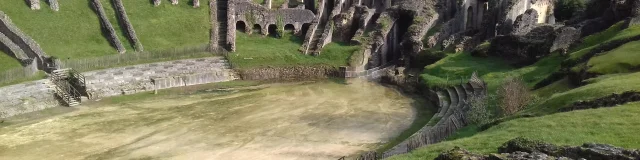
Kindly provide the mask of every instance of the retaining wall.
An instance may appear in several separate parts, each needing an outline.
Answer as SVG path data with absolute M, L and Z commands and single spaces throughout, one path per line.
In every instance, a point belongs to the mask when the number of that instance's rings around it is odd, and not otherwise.
M 281 80 L 285 81 L 292 80 L 301 80 L 320 79 L 332 77 L 340 77 L 340 72 L 338 68 L 327 66 L 295 66 L 291 67 L 269 67 L 249 69 L 240 70 L 239 73 L 243 80 L 274 80 L 276 81 Z
M 25 83 L 8 86 L 0 88 L 0 93 L 2 93 L 2 96 L 0 96 L 0 118 L 4 118 L 26 113 L 32 112 L 54 107 L 59 106 L 58 101 L 54 97 L 53 91 L 48 88 L 47 83 L 51 83 L 47 78 L 42 80 L 34 81 Z
M 157 84 L 160 89 L 200 84 L 234 80 L 237 76 L 229 67 L 226 60 L 221 57 L 209 57 L 206 58 L 182 60 L 145 64 L 87 72 L 82 73 L 86 76 L 87 91 L 91 98 L 96 98 L 130 94 L 147 91 L 151 91 L 155 89 Z
M 10 39 L 21 48 L 26 55 L 33 59 L 37 59 L 39 68 L 43 68 L 44 63 L 44 59 L 48 57 L 44 51 L 40 47 L 33 39 L 22 32 L 16 25 L 12 23 L 10 19 L 7 15 L 0 11 L 0 32 Z

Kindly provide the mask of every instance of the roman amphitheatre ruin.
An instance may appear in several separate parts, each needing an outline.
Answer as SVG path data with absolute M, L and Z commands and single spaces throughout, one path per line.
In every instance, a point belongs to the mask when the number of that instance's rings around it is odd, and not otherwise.
M 385 159 L 396 160 L 431 159 L 446 160 L 605 159 L 640 160 L 640 44 L 640 0 L 60 0 L 1 0 L 0 5 L 0 148 L 0 159 L 157 159 L 284 160 L 288 159 L 373 160 Z

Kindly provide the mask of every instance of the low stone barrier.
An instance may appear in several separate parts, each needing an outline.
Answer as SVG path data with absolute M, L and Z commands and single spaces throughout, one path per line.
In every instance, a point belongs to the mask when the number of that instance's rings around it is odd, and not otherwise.
M 55 98 L 53 93 L 48 87 L 47 83 L 51 83 L 47 78 L 42 80 L 34 81 L 25 83 L 8 86 L 0 88 L 0 93 L 2 93 L 2 96 L 0 96 L 0 118 L 4 118 L 26 113 L 37 111 L 45 109 L 59 106 L 58 102 Z
M 240 75 L 243 80 L 272 80 L 276 81 L 303 80 L 320 79 L 332 77 L 340 77 L 340 73 L 338 68 L 327 66 L 294 66 L 290 67 L 270 67 L 247 69 L 242 69 L 238 71 Z
M 211 57 L 205 58 L 181 60 L 137 65 L 87 72 L 82 73 L 86 76 L 87 91 L 91 98 L 97 98 L 131 94 L 153 90 L 157 88 L 161 89 L 217 82 L 228 81 L 236 79 L 236 75 L 229 67 L 226 60 L 221 57 Z
M 55 11 L 59 11 L 59 7 L 58 0 L 49 0 L 49 2 L 51 9 Z

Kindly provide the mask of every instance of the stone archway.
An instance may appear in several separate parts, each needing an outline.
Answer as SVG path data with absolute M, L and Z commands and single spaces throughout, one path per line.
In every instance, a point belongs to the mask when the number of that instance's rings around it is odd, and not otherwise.
M 294 32 L 295 30 L 295 26 L 292 24 L 287 24 L 284 26 L 284 30 L 288 32 Z
M 247 33 L 245 32 L 247 32 L 246 29 L 247 28 L 246 23 L 245 23 L 242 21 L 237 21 L 236 24 L 236 30 L 243 32 Z
M 274 37 L 278 38 L 279 37 L 283 35 L 279 35 L 278 30 L 277 32 L 278 28 L 277 25 L 273 24 L 269 25 L 268 26 L 268 34 L 270 37 Z
M 252 33 L 261 33 L 262 29 L 260 25 L 258 24 L 254 24 L 252 28 Z

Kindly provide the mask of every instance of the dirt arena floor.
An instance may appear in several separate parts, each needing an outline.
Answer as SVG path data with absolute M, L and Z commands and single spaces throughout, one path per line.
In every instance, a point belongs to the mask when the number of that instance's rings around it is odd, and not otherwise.
M 258 89 L 216 90 L 208 90 L 193 94 L 177 95 L 133 96 L 129 98 L 108 99 L 83 105 L 71 111 L 33 119 L 11 122 L 0 126 L 0 159 L 6 160 L 21 159 L 165 159 L 260 160 L 267 159 L 279 160 L 296 159 L 303 160 L 326 159 L 335 160 L 340 157 L 354 154 L 375 148 L 395 137 L 410 126 L 415 117 L 414 100 L 401 95 L 398 91 L 369 82 L 358 82 L 347 85 L 333 82 L 318 82 L 306 84 L 290 84 L 270 86 Z

